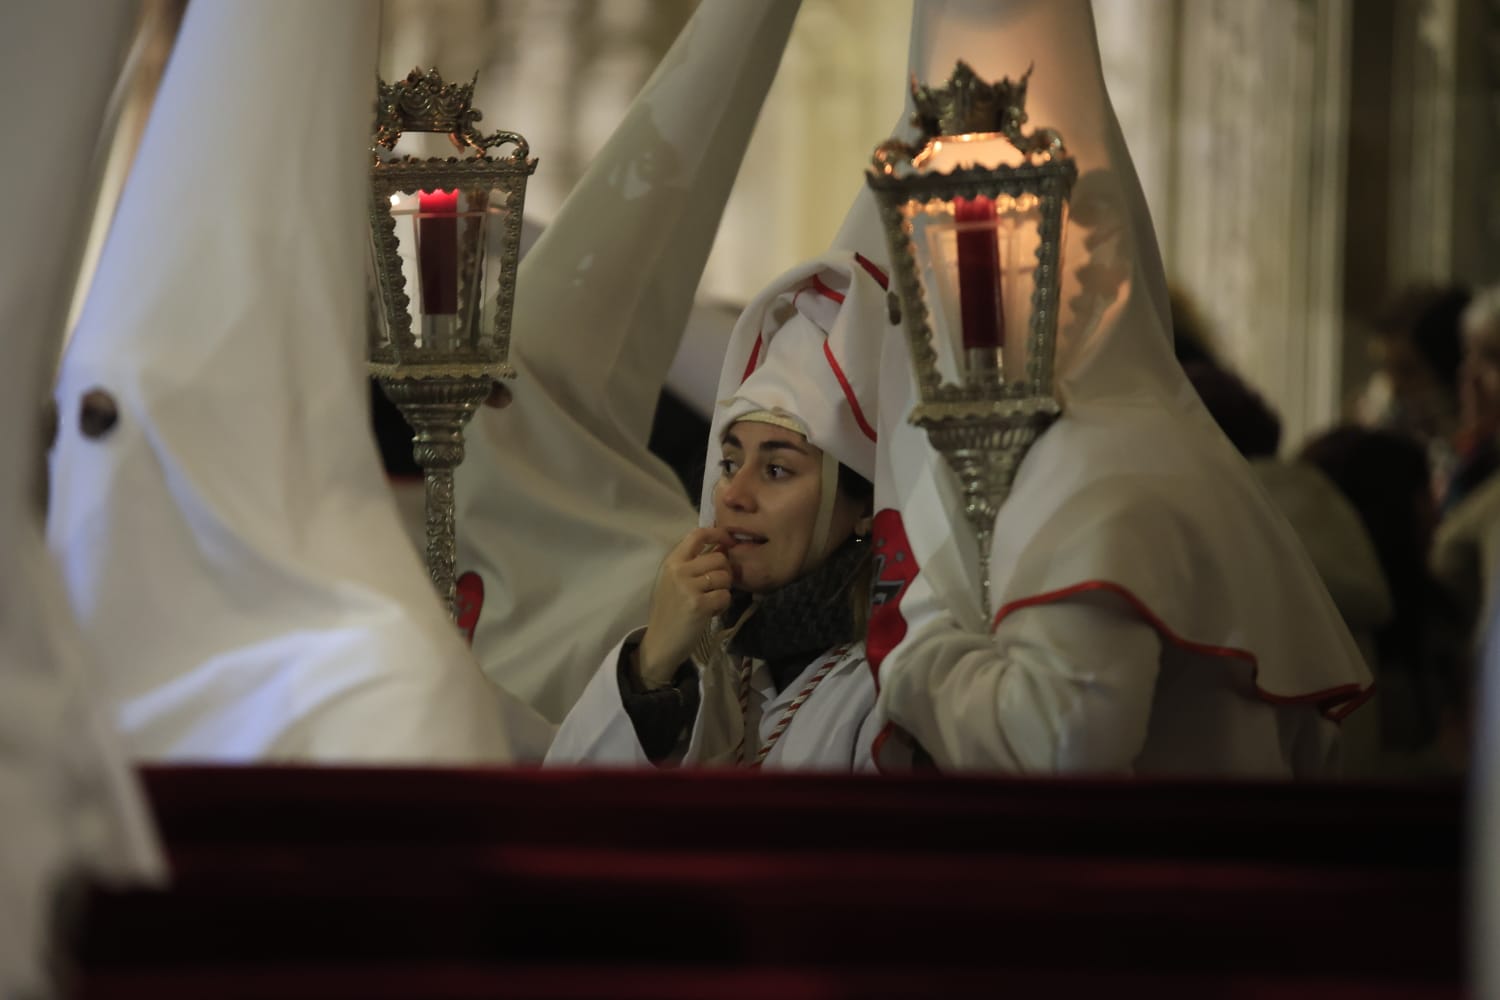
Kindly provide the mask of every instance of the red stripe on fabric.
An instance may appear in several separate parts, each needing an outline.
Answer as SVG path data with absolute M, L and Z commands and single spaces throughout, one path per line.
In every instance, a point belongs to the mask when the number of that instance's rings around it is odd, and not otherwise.
M 845 300 L 845 295 L 836 291 L 824 283 L 819 276 L 815 275 L 812 278 L 812 285 L 813 289 L 828 298 L 838 303 L 842 304 Z
M 825 356 L 849 403 L 851 411 L 859 428 L 872 442 L 878 440 L 874 429 L 868 422 L 863 414 L 857 399 L 848 380 L 838 363 L 826 338 L 823 345 Z
M 1260 687 L 1258 682 L 1259 664 L 1254 654 L 1246 650 L 1194 642 L 1177 635 L 1141 600 L 1125 587 L 1110 581 L 1086 581 L 1065 588 L 1013 601 L 996 611 L 991 627 L 992 633 L 1009 614 L 1019 609 L 1050 603 L 1086 592 L 1103 591 L 1113 593 L 1125 600 L 1133 610 L 1165 639 L 1179 648 L 1200 655 L 1241 660 L 1249 664 L 1258 697 L 1269 703 L 1281 705 L 1317 703 L 1323 715 L 1333 721 L 1339 721 L 1374 695 L 1374 685 L 1364 689 L 1355 683 L 1298 696 L 1277 695 Z
M 885 272 L 862 254 L 856 253 L 855 260 L 883 289 L 888 290 L 888 278 Z
M 885 775 L 895 773 L 886 769 L 881 760 L 880 753 L 883 746 L 894 730 L 894 723 L 887 722 L 872 742 L 870 753 L 878 773 Z
M 742 385 L 753 372 L 756 367 L 763 342 L 762 336 L 758 334 L 750 355 L 749 361 L 740 380 Z

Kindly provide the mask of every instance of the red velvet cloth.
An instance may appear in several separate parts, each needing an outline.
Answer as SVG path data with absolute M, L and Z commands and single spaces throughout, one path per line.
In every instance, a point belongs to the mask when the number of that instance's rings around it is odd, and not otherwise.
M 294 995 L 343 996 L 896 996 L 1017 989 L 1036 996 L 1027 983 L 1091 992 L 1090 983 L 1135 983 L 1163 996 L 1458 996 L 1460 980 L 1460 797 L 1456 788 L 768 776 L 740 773 L 638 773 L 260 768 L 148 769 L 146 779 L 177 875 L 168 893 L 97 893 L 80 939 L 84 996 Z M 206 987 L 218 978 L 244 984 L 247 994 Z

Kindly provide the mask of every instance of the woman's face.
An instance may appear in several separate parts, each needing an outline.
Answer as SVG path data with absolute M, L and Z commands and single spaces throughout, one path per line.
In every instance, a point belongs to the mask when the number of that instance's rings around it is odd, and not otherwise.
M 720 477 L 714 489 L 715 524 L 733 533 L 736 541 L 728 553 L 738 588 L 754 593 L 775 590 L 800 577 L 812 539 L 820 500 L 822 452 L 798 433 L 769 424 L 751 421 L 733 423 L 723 438 Z M 840 493 L 835 500 L 828 545 L 817 561 L 850 536 L 861 513 L 858 503 Z

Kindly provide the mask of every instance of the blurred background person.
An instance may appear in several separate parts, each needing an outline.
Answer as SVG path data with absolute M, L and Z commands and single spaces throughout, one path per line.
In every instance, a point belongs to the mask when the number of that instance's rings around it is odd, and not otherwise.
M 1463 287 L 1418 285 L 1405 289 L 1390 300 L 1378 316 L 1370 348 L 1376 367 L 1355 405 L 1355 416 L 1359 424 L 1405 433 L 1420 442 L 1427 451 L 1436 494 L 1441 495 L 1458 462 L 1455 437 L 1459 428 L 1459 380 L 1463 351 L 1458 322 L 1471 296 Z
M 1320 469 L 1358 511 L 1375 551 L 1391 601 L 1391 618 L 1374 632 L 1374 658 L 1370 664 L 1377 676 L 1380 759 L 1367 762 L 1368 773 L 1433 773 L 1462 767 L 1461 736 L 1468 698 L 1467 624 L 1462 613 L 1435 582 L 1427 566 L 1436 519 L 1427 454 L 1421 442 L 1395 431 L 1344 425 L 1313 438 L 1300 451 L 1299 459 Z

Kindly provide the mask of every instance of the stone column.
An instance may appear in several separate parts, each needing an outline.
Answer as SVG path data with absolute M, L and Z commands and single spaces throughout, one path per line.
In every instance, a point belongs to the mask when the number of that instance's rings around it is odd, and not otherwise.
M 1175 185 L 1170 219 L 1157 225 L 1167 233 L 1167 270 L 1208 316 L 1225 359 L 1263 393 L 1282 416 L 1285 444 L 1293 448 L 1306 434 L 1333 421 L 1339 410 L 1344 159 L 1350 3 L 1346 0 L 1268 0 L 1254 5 L 1225 0 L 1197 0 L 1179 7 Z

